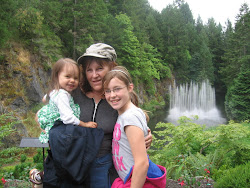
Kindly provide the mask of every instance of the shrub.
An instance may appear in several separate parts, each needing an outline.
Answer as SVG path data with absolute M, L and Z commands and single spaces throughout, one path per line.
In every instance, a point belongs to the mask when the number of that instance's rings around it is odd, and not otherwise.
M 14 113 L 3 113 L 5 114 L 0 114 L 0 147 L 4 144 L 1 142 L 3 138 L 10 136 L 11 134 L 15 132 L 15 129 L 11 128 L 16 124 L 20 122 L 15 118 L 15 117 Z
M 214 186 L 217 188 L 247 188 L 249 187 L 250 177 L 250 162 L 249 160 L 246 164 L 237 166 L 238 167 L 227 169 L 229 170 L 224 171 L 224 172 L 215 184 Z
M 249 123 L 242 123 L 242 124 L 231 122 L 227 125 L 222 125 L 218 126 L 213 129 L 205 129 L 203 126 L 193 123 L 191 119 L 183 117 L 179 120 L 179 125 L 177 126 L 170 123 L 158 123 L 154 132 L 154 141 L 151 148 L 148 152 L 152 161 L 160 165 L 165 166 L 168 172 L 168 178 L 177 180 L 179 178 L 184 179 L 193 185 L 192 178 L 198 176 L 215 178 L 214 180 L 220 179 L 221 175 L 224 171 L 242 164 L 246 161 L 249 161 L 250 142 L 249 138 Z
M 37 153 L 38 154 L 34 155 L 33 160 L 34 163 L 43 163 L 43 157 L 42 150 L 40 147 L 38 150 L 37 148 Z
M 28 157 L 24 154 L 22 154 L 21 157 L 20 162 L 21 160 L 21 163 L 25 162 L 27 158 Z
M 23 149 L 15 147 L 11 147 L 11 148 L 4 149 L 0 151 L 0 167 L 4 164 L 6 164 L 14 162 L 17 160 L 17 156 L 23 151 Z
M 29 176 L 29 172 L 31 168 L 34 168 L 31 165 L 31 163 L 25 163 L 27 162 L 23 163 L 22 163 L 15 166 L 14 170 L 13 175 L 15 179 L 28 180 Z

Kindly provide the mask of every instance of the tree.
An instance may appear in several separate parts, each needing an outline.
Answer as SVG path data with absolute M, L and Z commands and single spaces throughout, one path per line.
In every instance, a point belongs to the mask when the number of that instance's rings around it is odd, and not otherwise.
M 211 19 L 208 19 L 208 23 L 205 27 L 206 34 L 208 38 L 208 46 L 210 50 L 212 59 L 211 59 L 214 72 L 214 74 L 210 80 L 213 81 L 214 81 L 215 87 L 218 90 L 216 91 L 221 91 L 224 95 L 225 91 L 225 87 L 224 84 L 221 79 L 221 75 L 219 73 L 219 68 L 223 63 L 222 57 L 224 53 L 225 49 L 224 40 L 223 36 L 222 27 L 219 23 L 219 25 L 216 24 L 214 19 L 213 18 L 209 18 Z
M 237 77 L 240 71 L 240 67 L 242 66 L 242 61 L 245 57 L 246 56 L 250 54 L 250 48 L 249 44 L 250 38 L 250 12 L 248 8 L 247 4 L 243 4 L 237 17 L 237 20 L 235 26 L 234 32 L 229 30 L 226 34 L 227 34 L 226 43 L 227 47 L 223 56 L 223 61 L 224 61 L 220 68 L 220 72 L 222 76 L 222 78 L 227 88 L 229 88 L 231 84 L 233 79 Z
M 13 16 L 17 10 L 18 6 L 18 2 L 14 0 L 11 0 L 7 1 L 1 0 L 0 13 L 0 48 L 4 47 L 5 44 L 10 38 L 15 36 L 15 32 L 17 32 L 16 21 Z
M 129 18 L 126 14 L 120 14 L 116 16 L 117 22 L 118 27 L 116 32 L 120 34 L 118 46 L 115 47 L 118 54 L 122 54 L 119 63 L 123 65 L 128 69 L 132 76 L 135 84 L 142 83 L 145 87 L 147 92 L 153 94 L 155 90 L 153 80 L 156 79 L 160 80 L 160 76 L 166 77 L 170 75 L 168 68 L 162 64 L 162 60 L 158 58 L 159 55 L 156 49 L 151 45 L 146 43 L 140 44 L 137 38 L 133 32 L 133 27 Z
M 227 114 L 227 115 L 230 119 L 239 121 L 248 120 L 250 119 L 250 107 L 249 109 L 250 103 L 250 66 L 249 62 L 250 60 L 250 56 L 246 56 L 243 61 L 243 65 L 239 74 L 237 78 L 235 79 L 234 79 L 233 83 L 228 90 L 226 97 L 225 103 L 225 107 Z
M 163 43 L 162 34 L 159 28 L 159 26 L 153 13 L 148 13 L 150 14 L 146 16 L 146 21 L 145 19 L 146 25 L 146 30 L 148 34 L 148 41 L 150 44 L 158 49 L 160 50 L 158 51 L 162 51 L 163 47 Z
M 163 38 L 164 42 L 163 43 L 164 47 L 163 52 L 163 56 L 166 62 L 172 66 L 175 73 L 175 77 L 180 83 L 185 82 L 189 80 L 188 76 L 189 74 L 188 62 L 189 62 L 191 58 L 188 46 L 189 42 L 188 39 L 187 24 L 185 24 L 185 20 L 182 15 L 182 14 L 177 6 L 173 5 L 169 5 L 161 12 L 162 18 L 162 24 L 161 31 L 163 34 Z

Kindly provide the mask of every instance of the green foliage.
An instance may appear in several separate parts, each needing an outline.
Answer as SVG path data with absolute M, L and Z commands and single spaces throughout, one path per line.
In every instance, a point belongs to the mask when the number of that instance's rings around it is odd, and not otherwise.
M 163 98 L 161 97 L 157 97 L 159 98 L 151 100 L 144 102 L 143 106 L 142 104 L 142 109 L 146 110 L 147 111 L 151 113 L 148 115 L 151 115 L 155 113 L 158 109 L 166 107 L 165 106 L 165 102 Z
M 37 149 L 37 152 L 35 156 L 34 154 L 33 161 L 35 163 L 43 163 L 43 156 L 42 149 Z
M 43 20 L 44 19 L 41 15 L 41 13 L 38 9 L 31 7 L 24 8 L 26 9 L 21 8 L 17 11 L 15 17 L 18 22 L 18 27 L 20 32 L 22 36 L 26 37 L 30 37 L 32 38 L 33 36 L 42 32 Z
M 5 178 L 6 179 L 15 179 L 24 180 L 28 181 L 29 175 L 29 171 L 34 168 L 35 168 L 41 171 L 43 170 L 43 161 L 42 150 L 40 149 L 37 150 L 38 153 L 34 156 L 33 161 L 35 162 L 30 162 L 31 160 L 27 157 L 26 152 L 27 154 L 27 149 L 16 148 L 12 147 L 14 148 L 10 148 L 3 150 L 1 150 L 0 155 L 0 167 L 1 165 L 0 172 L 0 176 Z M 4 166 L 3 168 L 3 164 L 9 164 L 9 166 Z M 10 165 L 10 163 L 14 163 L 14 166 Z M 18 164 L 17 163 L 18 161 L 22 162 Z
M 27 158 L 28 157 L 24 154 L 22 154 L 20 159 L 21 163 L 25 162 Z
M 0 166 L 5 165 L 3 164 L 8 164 L 14 162 L 18 160 L 18 156 L 19 156 L 21 152 L 25 151 L 25 149 L 23 149 L 15 147 L 11 147 L 11 148 L 2 149 L 0 152 Z
M 179 121 L 179 125 L 177 126 L 170 123 L 159 123 L 156 125 L 156 129 L 153 133 L 154 137 L 151 150 L 149 150 L 151 160 L 158 164 L 165 166 L 168 172 L 168 178 L 177 179 L 181 178 L 190 184 L 195 184 L 192 179 L 193 177 L 200 176 L 206 177 L 219 178 L 222 173 L 219 169 L 227 170 L 228 169 L 243 164 L 247 161 L 250 161 L 249 155 L 250 149 L 250 124 L 246 122 L 241 124 L 231 122 L 227 125 L 221 125 L 211 129 L 207 129 L 203 126 L 193 123 L 191 118 L 181 117 Z
M 229 90 L 235 78 L 237 78 L 239 73 L 240 73 L 242 65 L 243 64 L 245 63 L 244 59 L 248 59 L 248 63 L 249 65 L 250 45 L 249 47 L 250 33 L 249 34 L 250 26 L 250 11 L 248 6 L 245 2 L 241 7 L 236 21 L 234 30 L 230 27 L 228 27 L 228 29 L 225 34 L 226 34 L 225 42 L 226 46 L 225 51 L 222 57 L 223 61 L 223 63 L 220 68 L 220 72 L 222 79 Z
M 154 133 L 163 138 L 159 140 L 157 138 L 156 143 L 158 149 L 163 148 L 168 148 L 168 149 L 172 148 L 176 149 L 178 153 L 185 154 L 189 153 L 193 150 L 195 152 L 199 151 L 199 147 L 196 145 L 198 145 L 209 136 L 202 133 L 206 126 L 203 126 L 193 123 L 191 119 L 185 117 L 181 117 L 179 121 L 180 125 L 178 126 L 174 126 L 176 125 L 170 123 L 164 124 L 166 123 L 160 123 L 156 125 L 156 128 L 164 128 L 164 130 L 156 131 Z M 168 143 L 166 146 L 166 142 Z
M 0 22 L 0 37 L 1 35 L 0 42 L 0 47 L 2 47 L 8 39 L 9 38 L 9 34 L 8 30 L 7 23 L 2 22 L 1 24 Z
M 236 167 L 225 170 L 222 175 L 218 178 L 214 186 L 217 188 L 247 188 L 249 187 L 250 175 L 250 163 L 249 161 L 245 163 L 247 164 L 243 164 Z
M 35 52 L 40 54 L 42 57 L 47 58 L 49 57 L 52 62 L 57 61 L 62 55 L 62 43 L 60 38 L 53 32 L 51 30 L 48 25 L 45 24 L 44 16 L 42 15 L 42 11 L 37 8 L 31 6 L 29 7 L 21 8 L 16 12 L 15 17 L 18 23 L 17 27 L 18 27 L 21 36 L 27 41 L 28 41 L 28 44 L 32 44 Z M 46 69 L 46 64 L 45 67 Z
M 18 2 L 14 0 L 10 0 L 8 1 L 1 1 L 0 12 L 0 21 L 1 19 L 0 26 L 0 49 L 6 46 L 8 40 L 12 39 L 13 36 L 14 38 L 17 31 L 15 27 L 16 25 L 16 21 L 13 17 L 13 16 L 15 13 L 18 6 Z
M 62 44 L 61 39 L 52 32 L 50 31 L 48 27 L 44 26 L 43 26 L 42 30 L 43 32 L 38 34 L 35 38 L 32 39 L 32 42 L 35 47 L 36 51 L 42 56 L 46 58 L 49 58 L 52 62 L 56 62 L 59 58 L 62 58 Z M 48 71 L 48 67 L 51 67 L 47 64 L 44 64 L 44 69 Z
M 249 81 L 250 73 L 250 68 L 249 64 L 250 56 L 249 57 L 244 59 L 244 63 L 242 67 L 240 72 L 237 77 L 233 82 L 231 86 L 228 89 L 225 100 L 225 109 L 227 113 L 227 116 L 231 119 L 239 121 L 250 120 L 250 107 L 249 109 L 250 103 L 250 79 Z
M 29 171 L 34 167 L 31 167 L 31 163 L 30 162 L 28 163 L 24 162 L 26 163 L 22 163 L 15 166 L 13 173 L 13 175 L 15 179 L 28 180 L 29 176 Z
M 128 68 L 133 78 L 134 83 L 137 85 L 137 83 L 144 83 L 148 93 L 153 94 L 155 90 L 153 79 L 160 79 L 160 72 L 162 77 L 166 77 L 170 72 L 168 68 L 161 63 L 162 61 L 157 56 L 157 51 L 150 44 L 144 43 L 141 46 L 136 36 L 135 36 L 133 32 L 133 27 L 130 18 L 125 14 L 120 14 L 116 16 L 120 37 L 119 41 L 120 46 L 116 47 L 118 53 L 124 54 L 121 60 L 121 64 Z
M 219 126 L 216 130 L 217 130 L 216 142 L 213 143 L 213 145 L 220 153 L 221 157 L 221 161 L 219 161 L 218 165 L 227 164 L 228 162 L 231 166 L 235 167 L 233 166 L 239 165 L 246 161 L 250 161 L 249 151 L 250 153 L 250 124 L 243 124 L 235 123 L 231 120 L 228 125 L 223 125 Z M 222 158 L 226 157 L 227 161 Z
M 7 2 L 2 2 L 0 10 L 0 16 L 1 20 L 0 27 L 0 46 L 4 46 L 9 40 L 18 39 L 33 49 L 35 53 L 39 53 L 43 59 L 44 66 L 47 70 L 52 62 L 63 56 L 73 57 L 73 59 L 77 59 L 90 44 L 97 42 L 106 42 L 117 48 L 118 60 L 130 70 L 136 81 L 143 81 L 147 87 L 146 89 L 151 95 L 155 92 L 152 81 L 153 79 L 170 78 L 173 71 L 176 80 L 181 83 L 192 80 L 198 81 L 205 78 L 216 82 L 217 86 L 223 85 L 222 79 L 228 87 L 239 72 L 239 67 L 242 63 L 241 59 L 249 54 L 249 46 L 247 42 L 249 41 L 249 9 L 247 4 L 242 5 L 238 16 L 235 28 L 229 26 L 224 34 L 221 25 L 216 25 L 213 18 L 209 19 L 208 24 L 204 26 L 200 17 L 195 23 L 191 10 L 187 2 L 181 1 L 177 1 L 170 4 L 160 13 L 152 9 L 146 0 L 128 1 L 104 1 L 100 0 L 90 1 L 64 1 L 48 0 L 40 1 L 36 0 L 24 1 L 18 1 L 10 0 Z M 141 74 L 144 70 L 147 74 Z
M 0 148 L 2 144 L 1 141 L 2 139 L 8 136 L 14 132 L 15 132 L 15 129 L 13 129 L 13 125 L 17 124 L 19 121 L 14 117 L 14 113 L 12 112 L 13 113 L 9 113 L 1 114 L 0 117 Z

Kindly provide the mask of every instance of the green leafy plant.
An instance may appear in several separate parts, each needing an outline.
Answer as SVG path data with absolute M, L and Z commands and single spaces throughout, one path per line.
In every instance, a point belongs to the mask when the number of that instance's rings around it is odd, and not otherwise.
M 37 150 L 36 156 L 35 154 L 33 157 L 33 162 L 36 163 L 43 163 L 43 158 L 42 149 L 40 148 L 38 149 Z
M 28 157 L 24 154 L 21 154 L 21 160 L 20 158 L 21 163 L 25 162 L 27 158 Z
M 15 117 L 13 111 L 12 113 L 8 113 L 2 114 L 0 116 L 0 148 L 2 145 L 1 140 L 6 137 L 15 132 L 15 129 L 12 128 L 14 124 L 18 123 L 19 122 Z
M 224 170 L 223 174 L 220 176 L 215 184 L 215 187 L 218 188 L 247 188 L 249 187 L 250 175 L 250 161 L 249 161 L 245 164 L 243 164 L 238 166 L 234 168 L 229 168 L 231 169 Z
M 243 164 L 247 161 L 249 161 L 250 143 L 250 126 L 248 122 L 239 124 L 232 121 L 227 125 L 221 125 L 211 129 L 206 129 L 204 126 L 193 123 L 191 118 L 182 117 L 179 121 L 179 125 L 177 126 L 170 123 L 159 123 L 156 125 L 156 129 L 153 133 L 154 140 L 151 149 L 149 152 L 151 160 L 158 164 L 166 167 L 168 174 L 168 178 L 176 180 L 184 181 L 185 185 L 198 186 L 199 182 L 195 177 L 201 177 L 204 179 L 212 178 L 216 181 L 224 171 L 236 166 Z

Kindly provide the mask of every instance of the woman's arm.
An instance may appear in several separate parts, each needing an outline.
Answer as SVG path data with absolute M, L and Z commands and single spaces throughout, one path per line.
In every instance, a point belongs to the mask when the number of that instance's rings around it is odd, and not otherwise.
M 146 150 L 145 145 L 144 134 L 142 130 L 138 127 L 129 125 L 125 127 L 125 132 L 129 141 L 133 156 L 135 164 L 134 165 L 131 182 L 131 188 L 140 188 L 144 185 L 146 178 L 149 165 Z

